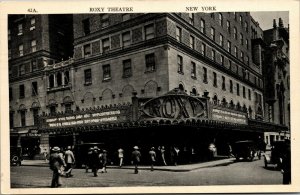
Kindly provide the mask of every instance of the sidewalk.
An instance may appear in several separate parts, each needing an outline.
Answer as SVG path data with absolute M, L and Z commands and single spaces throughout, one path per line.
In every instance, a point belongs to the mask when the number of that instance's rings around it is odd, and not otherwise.
M 224 166 L 233 163 L 235 160 L 235 158 L 226 158 L 224 159 L 220 159 L 206 162 L 202 162 L 191 164 L 172 166 L 156 166 L 155 165 L 154 170 L 166 171 L 179 172 L 186 172 L 202 168 L 212 167 L 219 166 Z M 23 160 L 22 162 L 22 166 L 36 166 L 47 167 L 50 165 L 44 160 Z M 140 168 L 138 169 L 145 170 L 150 170 L 150 166 L 146 166 L 142 165 L 138 167 Z M 134 169 L 134 166 L 130 165 L 125 165 L 127 166 L 122 166 L 121 170 L 122 169 Z M 117 166 L 116 166 L 110 165 L 112 166 L 107 166 L 108 169 L 121 169 Z

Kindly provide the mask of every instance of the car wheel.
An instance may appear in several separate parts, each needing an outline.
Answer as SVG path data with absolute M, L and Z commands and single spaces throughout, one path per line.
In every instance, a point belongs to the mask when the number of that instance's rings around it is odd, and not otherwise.
M 14 163 L 18 164 L 19 160 L 20 160 L 18 156 L 15 155 L 13 156 L 11 161 Z

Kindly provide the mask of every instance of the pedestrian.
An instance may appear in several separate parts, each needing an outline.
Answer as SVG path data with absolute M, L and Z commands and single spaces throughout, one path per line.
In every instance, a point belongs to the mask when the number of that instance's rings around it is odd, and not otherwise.
M 53 172 L 53 175 L 51 184 L 51 188 L 55 188 L 60 186 L 62 185 L 60 179 L 61 171 L 61 167 L 66 166 L 66 164 L 60 154 L 59 156 L 60 148 L 56 146 L 52 148 L 52 154 L 50 156 L 49 162 L 50 168 Z
M 100 158 L 102 162 L 102 168 L 101 173 L 107 173 L 106 167 L 107 165 L 107 151 L 105 150 L 104 149 L 102 154 L 99 155 L 101 155 Z
M 258 149 L 258 158 L 261 159 L 261 156 L 264 152 L 265 154 L 266 148 L 266 144 L 263 139 L 259 136 L 257 145 Z
M 138 174 L 138 166 L 140 162 L 141 154 L 139 150 L 139 147 L 137 146 L 132 147 L 134 148 L 134 151 L 132 153 L 132 163 L 133 163 L 135 167 L 134 172 L 136 174 Z
M 227 152 L 228 158 L 234 157 L 233 153 L 232 152 L 232 147 L 229 142 L 228 144 L 227 142 Z
M 93 151 L 93 147 L 90 147 L 88 151 L 87 155 L 85 159 L 85 167 L 86 173 L 88 173 L 88 169 L 91 168 L 92 164 L 91 163 L 91 158 Z
M 72 177 L 73 175 L 71 174 L 72 170 L 72 167 L 75 163 L 75 158 L 73 152 L 71 150 L 71 146 L 68 146 L 66 151 L 65 152 L 65 157 L 64 155 L 66 164 L 67 165 L 65 170 L 66 172 L 66 177 L 69 178 L 67 177 Z
M 46 148 L 45 148 L 43 153 L 45 160 L 46 164 L 48 161 L 48 153 Z
M 291 157 L 290 142 L 289 140 L 285 140 L 285 144 L 286 148 L 285 154 L 283 156 L 281 166 L 281 172 L 283 175 L 283 184 L 291 184 Z
M 121 148 L 119 148 L 118 151 L 119 165 L 120 169 L 121 168 L 123 164 L 124 154 L 124 150 Z
M 174 165 L 177 166 L 179 157 L 179 152 L 180 152 L 179 148 L 175 146 L 174 149 Z
M 165 158 L 165 147 L 163 146 L 161 146 L 159 152 L 160 150 L 161 156 L 162 164 L 166 166 L 167 164 Z
M 149 150 L 150 159 L 151 167 L 151 171 L 155 170 L 154 169 L 154 165 L 156 161 L 156 154 L 154 146 L 153 148 L 152 146 L 150 152 Z
M 94 173 L 94 177 L 97 177 L 98 176 L 98 172 L 100 161 L 99 154 L 100 156 L 99 151 L 100 149 L 96 146 L 94 146 L 93 149 L 91 156 L 91 164 L 92 172 Z

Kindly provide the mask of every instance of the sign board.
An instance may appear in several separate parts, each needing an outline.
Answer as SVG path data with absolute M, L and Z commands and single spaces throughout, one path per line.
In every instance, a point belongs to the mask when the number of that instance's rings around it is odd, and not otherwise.
M 213 108 L 212 111 L 212 119 L 215 120 L 227 122 L 241 124 L 248 124 L 248 119 L 247 121 L 246 113 L 239 112 L 235 112 L 232 110 L 228 110 L 217 108 Z

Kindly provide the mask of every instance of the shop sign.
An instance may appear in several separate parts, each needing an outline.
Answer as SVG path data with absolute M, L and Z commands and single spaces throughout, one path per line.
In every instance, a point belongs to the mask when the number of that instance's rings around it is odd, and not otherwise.
M 224 110 L 216 108 L 213 108 L 212 111 L 212 119 L 215 120 L 221 121 L 234 123 L 241 124 L 247 124 L 248 122 L 247 118 L 245 113 L 240 113 L 229 110 Z
M 46 126 L 51 127 L 60 127 L 89 124 L 98 123 L 104 123 L 117 121 L 124 120 L 125 116 L 122 118 L 121 114 L 122 114 L 121 110 L 117 110 L 113 111 L 109 111 L 92 113 L 88 113 L 75 115 L 58 117 L 54 118 L 49 118 L 45 120 Z
M 173 94 L 167 95 L 169 94 L 153 99 L 152 99 L 142 104 L 140 111 L 143 113 L 143 117 L 146 118 L 162 118 L 173 119 L 192 118 L 207 117 L 207 112 L 205 102 L 203 102 L 199 99 L 195 97 L 182 94 L 173 95 Z
M 31 130 L 30 129 L 26 135 L 29 137 L 40 137 L 41 135 L 42 134 L 38 133 L 38 130 L 34 129 Z

